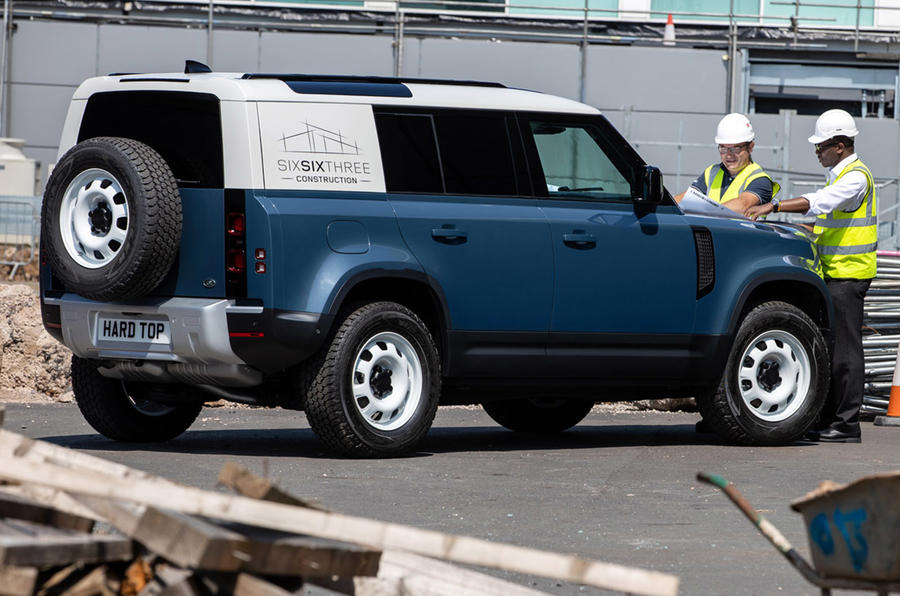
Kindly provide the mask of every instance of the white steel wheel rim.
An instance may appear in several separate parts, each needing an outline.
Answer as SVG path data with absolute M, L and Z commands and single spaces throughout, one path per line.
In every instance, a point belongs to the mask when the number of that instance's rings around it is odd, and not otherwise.
M 366 424 L 380 431 L 390 431 L 401 427 L 407 423 L 417 411 L 422 400 L 424 371 L 419 356 L 412 344 L 405 337 L 393 332 L 381 332 L 368 339 L 355 356 L 350 378 L 354 405 Z
M 767 422 L 776 422 L 784 420 L 796 413 L 807 399 L 812 375 L 811 360 L 805 347 L 793 334 L 780 330 L 772 330 L 761 334 L 748 344 L 741 358 L 737 382 L 742 401 L 749 411 L 758 418 Z
M 90 269 L 97 269 L 108 265 L 116 256 L 125 242 L 130 225 L 130 215 L 126 198 L 122 186 L 114 176 L 105 170 L 96 167 L 82 172 L 73 179 L 63 195 L 59 213 L 59 226 L 63 244 L 68 254 L 78 265 Z

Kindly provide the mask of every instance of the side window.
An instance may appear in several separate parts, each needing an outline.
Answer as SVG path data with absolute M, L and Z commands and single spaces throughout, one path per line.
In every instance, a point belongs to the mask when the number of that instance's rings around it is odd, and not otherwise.
M 382 157 L 387 192 L 443 193 L 443 185 L 431 116 L 415 114 L 385 114 L 375 113 L 375 120 Z
M 632 196 L 630 176 L 622 173 L 598 143 L 599 132 L 590 125 L 569 124 L 550 121 L 532 120 L 530 126 L 550 198 L 621 200 L 630 200 Z
M 436 114 L 435 121 L 446 190 L 447 193 L 482 195 L 518 195 L 516 179 L 505 115 L 497 113 L 458 112 Z

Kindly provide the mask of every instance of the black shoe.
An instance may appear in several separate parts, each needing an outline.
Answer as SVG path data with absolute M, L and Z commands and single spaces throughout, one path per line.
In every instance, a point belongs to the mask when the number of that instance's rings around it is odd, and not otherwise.
M 808 432 L 806 436 L 808 440 L 820 442 L 849 443 L 861 443 L 861 434 L 859 431 L 853 432 L 847 432 L 838 430 L 832 427 L 821 430 Z
M 700 419 L 695 425 L 695 432 L 699 434 L 710 434 L 714 433 L 714 431 L 706 420 Z

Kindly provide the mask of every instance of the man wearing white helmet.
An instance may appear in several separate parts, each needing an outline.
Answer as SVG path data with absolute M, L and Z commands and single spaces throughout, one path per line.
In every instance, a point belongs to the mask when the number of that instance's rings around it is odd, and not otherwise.
M 843 110 L 833 109 L 825 112 L 817 120 L 814 134 L 808 139 L 814 146 L 818 160 L 828 170 L 826 186 L 816 191 L 783 201 L 774 200 L 769 204 L 749 208 L 744 214 L 754 219 L 772 212 L 797 212 L 816 216 L 814 232 L 819 235 L 816 241 L 825 277 L 834 305 L 834 342 L 830 391 L 817 428 L 808 435 L 813 440 L 832 442 L 861 442 L 859 412 L 863 401 L 864 379 L 864 357 L 861 332 L 865 294 L 876 272 L 877 212 L 875 187 L 872 173 L 855 154 L 854 139 L 859 133 L 852 116 Z
M 738 213 L 742 214 L 749 207 L 766 203 L 777 193 L 780 187 L 758 164 L 754 163 L 751 156 L 754 145 L 755 134 L 749 120 L 743 114 L 731 113 L 722 118 L 718 125 L 715 139 L 722 162 L 710 165 L 691 185 L 711 198 Z M 674 198 L 680 202 L 685 193 L 681 193 Z

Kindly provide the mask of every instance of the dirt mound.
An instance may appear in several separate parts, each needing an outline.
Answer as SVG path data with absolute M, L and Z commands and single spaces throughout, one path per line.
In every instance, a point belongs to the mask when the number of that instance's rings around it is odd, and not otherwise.
M 35 290 L 27 285 L 1 285 L 0 290 L 0 312 L 5 313 L 5 317 L 0 317 L 0 401 L 31 401 L 52 399 L 67 402 L 70 398 L 70 381 L 69 372 L 71 352 L 47 333 L 42 324 L 39 299 Z

